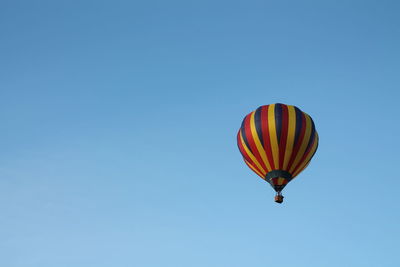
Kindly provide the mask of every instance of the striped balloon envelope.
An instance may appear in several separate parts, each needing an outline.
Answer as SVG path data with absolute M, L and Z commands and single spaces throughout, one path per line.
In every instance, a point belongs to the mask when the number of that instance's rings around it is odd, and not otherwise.
M 254 111 L 245 116 L 237 135 L 237 143 L 244 160 L 248 167 L 272 186 L 277 193 L 275 201 L 280 203 L 284 200 L 281 192 L 286 185 L 308 166 L 318 147 L 318 135 L 313 121 L 311 117 L 297 107 L 278 103 L 259 107 Z

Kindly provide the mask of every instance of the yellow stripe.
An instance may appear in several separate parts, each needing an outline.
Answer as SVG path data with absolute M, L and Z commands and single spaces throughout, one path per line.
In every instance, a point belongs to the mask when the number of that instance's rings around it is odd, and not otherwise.
M 309 161 L 306 165 L 305 167 L 304 165 L 304 168 L 298 172 L 297 173 L 297 174 L 292 177 L 292 180 L 296 178 L 298 174 L 302 172 L 306 167 L 307 169 L 307 167 L 310 163 Z
M 261 156 L 262 159 L 267 168 L 267 170 L 268 172 L 272 170 L 272 169 L 267 159 L 266 153 L 259 139 L 255 125 L 255 112 L 253 112 L 251 113 L 250 122 L 250 127 L 252 136 L 255 143 L 258 151 Z
M 315 140 L 313 145 L 308 155 L 304 161 L 300 166 L 297 171 L 293 174 L 293 176 L 297 176 L 300 173 L 306 168 L 314 153 L 317 148 L 318 142 L 318 135 L 316 131 L 315 134 Z
M 246 152 L 254 163 L 255 163 L 258 168 L 263 172 L 263 176 L 265 176 L 267 172 L 266 172 L 254 156 L 247 147 L 243 139 L 243 137 L 241 131 L 239 131 L 240 138 L 242 145 Z
M 305 127 L 306 127 L 305 131 L 305 135 L 303 139 L 299 150 L 291 167 L 290 168 L 289 172 L 292 173 L 295 168 L 303 156 L 306 148 L 309 142 L 310 137 L 312 129 L 311 118 L 305 113 L 304 113 L 306 120 Z
M 296 115 L 294 106 L 289 106 L 288 104 L 288 131 L 286 144 L 284 161 L 283 166 L 283 170 L 287 170 L 287 166 L 289 161 L 292 154 L 295 137 L 296 119 Z
M 275 169 L 279 169 L 279 149 L 277 136 L 276 131 L 275 112 L 275 104 L 271 104 L 268 108 L 268 128 L 270 136 L 270 140 L 272 153 L 275 167 Z
M 265 174 L 264 176 L 253 166 L 246 160 L 244 159 L 245 161 L 252 170 L 258 175 L 262 178 L 265 179 Z
M 277 183 L 277 185 L 283 185 L 283 183 L 285 179 L 286 178 L 279 177 Z

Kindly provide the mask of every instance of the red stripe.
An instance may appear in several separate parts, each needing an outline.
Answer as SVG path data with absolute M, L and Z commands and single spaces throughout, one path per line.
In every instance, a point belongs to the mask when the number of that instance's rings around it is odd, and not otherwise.
M 244 161 L 246 165 L 255 173 L 263 179 L 265 180 L 265 177 L 259 175 L 255 172 L 254 172 L 255 171 L 251 169 L 252 167 L 258 170 L 256 167 L 256 166 L 251 165 L 246 161 Z
M 252 152 L 254 156 L 263 168 L 267 171 L 268 169 L 265 165 L 259 152 L 257 148 L 254 140 L 252 135 L 250 126 L 251 120 L 250 120 L 252 113 L 251 113 L 247 115 L 244 122 L 244 128 L 246 136 L 248 142 Z
M 288 130 L 288 108 L 286 105 L 282 104 L 282 123 L 280 140 L 279 149 L 280 161 L 279 159 L 280 164 L 279 168 L 282 169 L 283 169 L 284 158 L 286 149 L 286 145 Z
M 264 172 L 257 167 L 257 166 L 252 160 L 246 152 L 244 148 L 240 139 L 240 136 L 238 132 L 237 137 L 237 141 L 239 149 L 243 157 L 258 171 L 263 174 Z M 240 130 L 239 131 L 240 133 Z
M 316 141 L 316 137 L 314 134 L 314 139 L 312 143 L 305 153 L 304 153 L 303 157 L 302 157 L 297 165 L 294 170 L 293 173 L 297 173 L 296 172 L 301 165 L 307 157 L 311 150 L 313 146 Z
M 300 147 L 305 135 L 306 125 L 306 119 L 304 113 L 302 113 L 302 119 L 301 132 L 296 144 L 294 144 L 294 148 L 290 159 L 288 164 L 287 169 L 290 170 L 293 163 L 295 159 L 300 148 Z M 297 120 L 296 123 L 298 123 Z
M 274 170 L 276 169 L 274 165 L 273 157 L 271 149 L 270 137 L 269 133 L 268 122 L 268 109 L 269 105 L 264 105 L 266 106 L 262 106 L 261 115 L 261 126 L 262 130 L 263 142 L 265 153 L 266 151 L 267 158 L 271 166 L 272 170 Z

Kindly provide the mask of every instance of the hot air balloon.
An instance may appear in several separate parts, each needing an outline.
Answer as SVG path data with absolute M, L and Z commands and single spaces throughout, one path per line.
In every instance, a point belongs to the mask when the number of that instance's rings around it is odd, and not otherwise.
M 254 111 L 245 116 L 237 135 L 237 143 L 240 151 L 247 166 L 263 179 L 269 183 L 276 191 L 275 202 L 279 203 L 283 203 L 283 196 L 281 192 L 287 184 L 308 166 L 318 147 L 318 135 L 312 118 L 307 114 L 295 106 L 276 103 L 278 104 L 265 105 L 258 108 Z

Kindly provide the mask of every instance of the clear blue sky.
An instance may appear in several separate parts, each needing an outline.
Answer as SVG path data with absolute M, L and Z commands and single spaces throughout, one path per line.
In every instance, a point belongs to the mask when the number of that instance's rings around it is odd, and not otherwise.
M 226 267 L 260 266 L 301 267 L 361 267 L 399 266 L 400 178 L 398 173 L 400 141 L 399 110 L 400 90 L 400 2 L 396 1 L 48 1 L 3 1 L 0 5 L 0 264 L 6 267 Z M 310 166 L 284 190 L 285 202 L 281 205 L 273 203 L 273 189 L 245 166 L 236 145 L 236 134 L 243 116 L 261 105 L 276 102 L 296 105 L 313 117 L 320 136 L 320 146 Z

